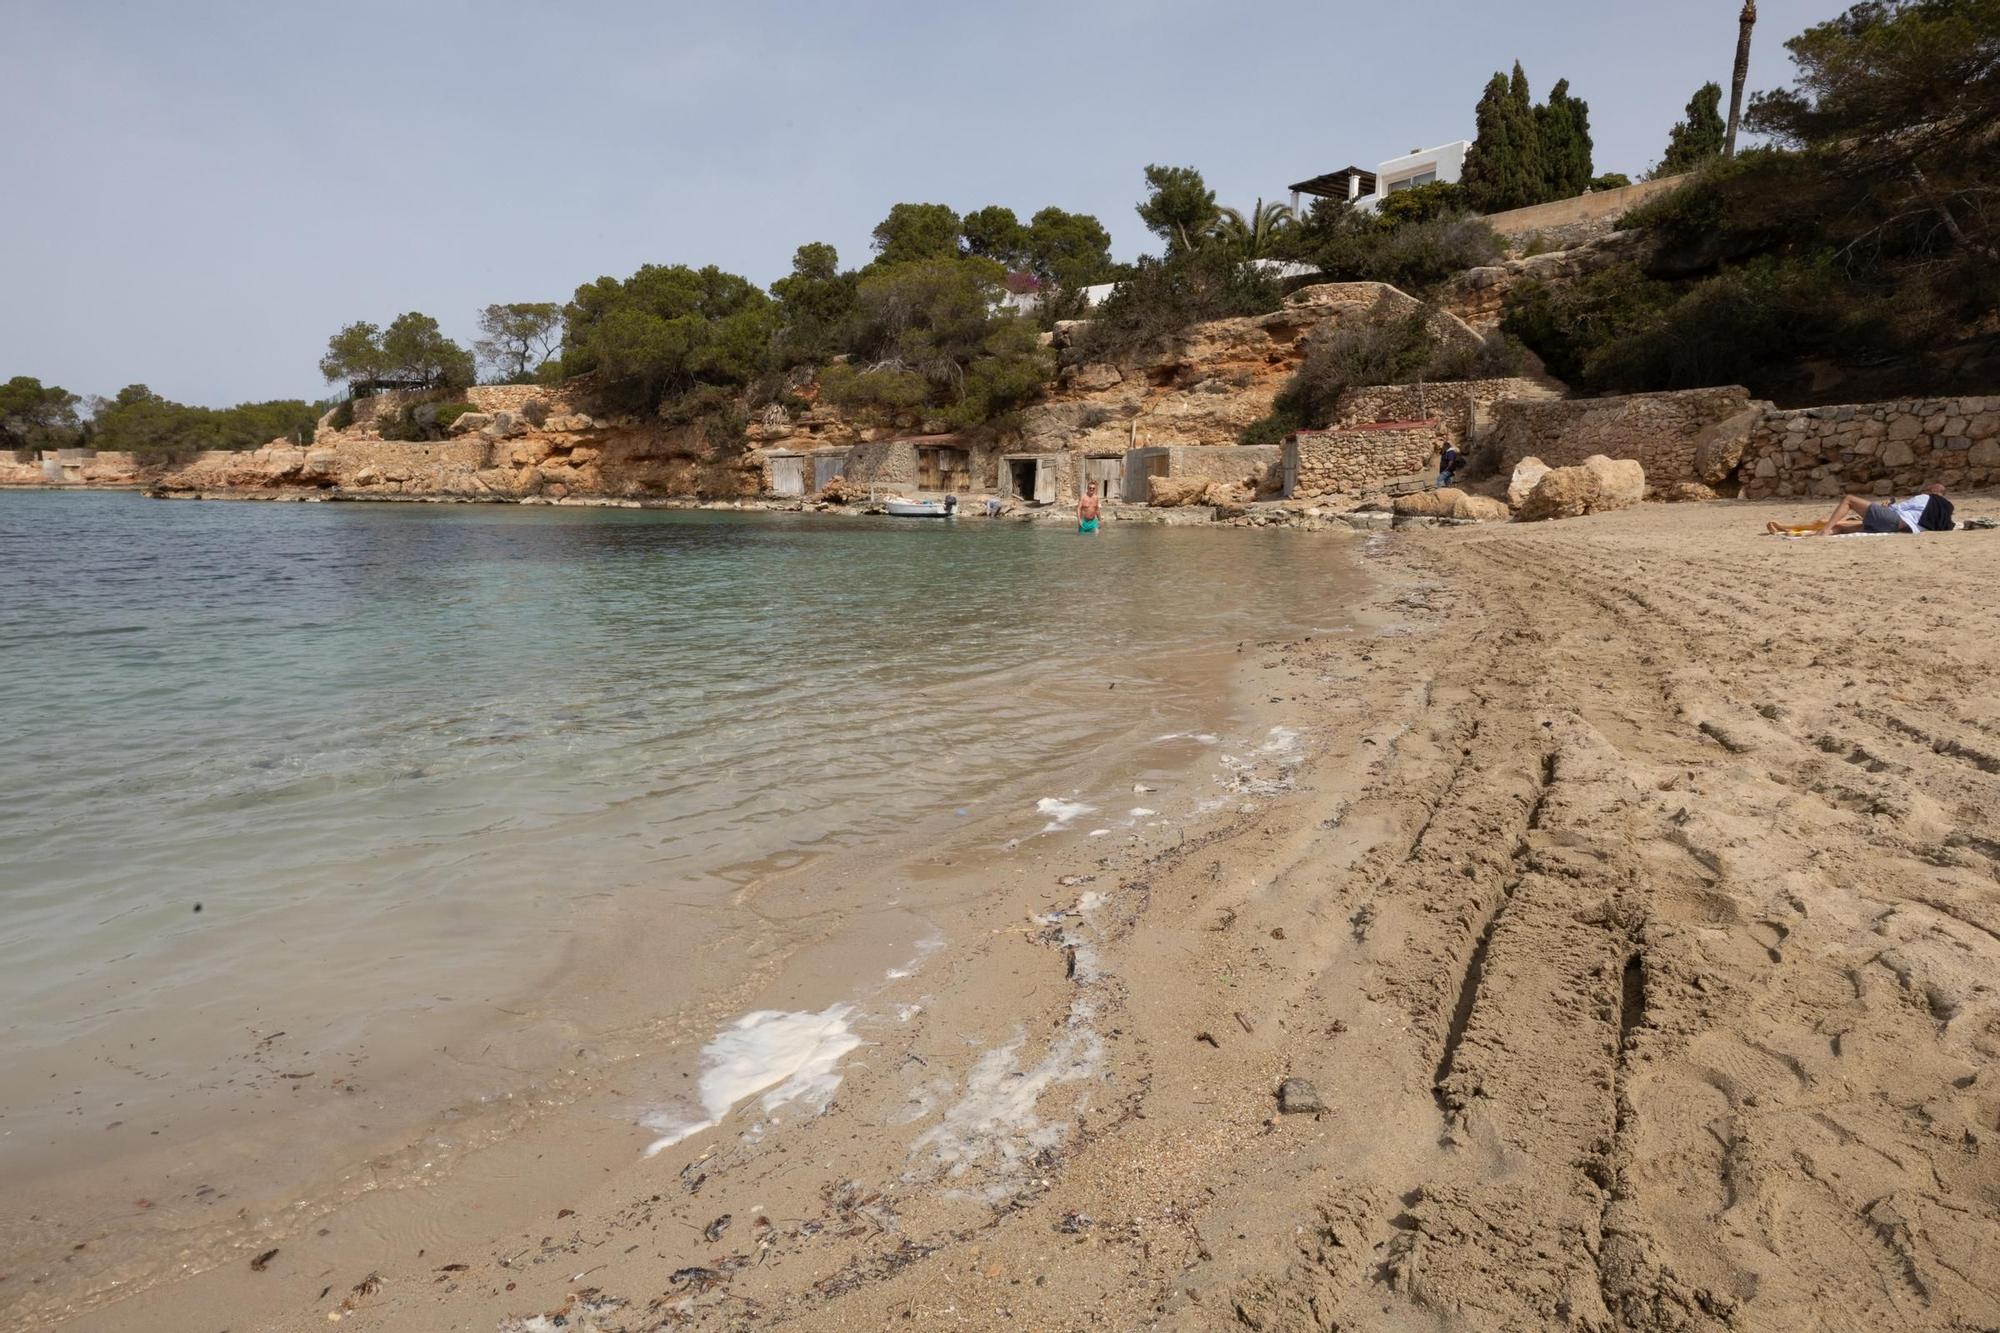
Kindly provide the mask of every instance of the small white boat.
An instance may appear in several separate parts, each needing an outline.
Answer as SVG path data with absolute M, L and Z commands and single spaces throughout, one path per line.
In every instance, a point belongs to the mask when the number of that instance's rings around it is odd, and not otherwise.
M 956 509 L 955 496 L 946 501 L 926 500 L 890 499 L 885 502 L 885 511 L 889 516 L 912 518 L 946 518 L 955 516 Z

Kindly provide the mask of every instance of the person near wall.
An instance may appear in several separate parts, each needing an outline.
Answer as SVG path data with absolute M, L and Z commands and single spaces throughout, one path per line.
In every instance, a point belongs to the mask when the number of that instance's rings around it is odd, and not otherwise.
M 1096 534 L 1100 524 L 1101 505 L 1097 493 L 1097 486 L 1094 481 L 1087 485 L 1086 491 L 1079 503 L 1079 534 Z
M 1800 527 L 1789 527 L 1774 522 L 1767 524 L 1767 532 L 1786 535 L 1912 534 L 1928 531 L 1950 531 L 1954 526 L 1952 502 L 1945 497 L 1944 486 L 1934 483 L 1906 499 L 1885 503 L 1854 495 L 1844 496 L 1827 519 Z
M 1440 460 L 1437 482 L 1437 488 L 1441 489 L 1451 485 L 1455 473 L 1462 466 L 1463 456 L 1455 445 L 1448 443 L 1442 453 Z

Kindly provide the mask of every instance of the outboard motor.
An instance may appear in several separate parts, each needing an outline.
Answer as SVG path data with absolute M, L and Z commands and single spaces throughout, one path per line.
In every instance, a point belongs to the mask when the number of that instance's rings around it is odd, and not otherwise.
M 954 494 L 949 494 L 945 497 L 944 504 L 945 512 L 947 516 L 954 516 L 958 507 L 958 497 Z

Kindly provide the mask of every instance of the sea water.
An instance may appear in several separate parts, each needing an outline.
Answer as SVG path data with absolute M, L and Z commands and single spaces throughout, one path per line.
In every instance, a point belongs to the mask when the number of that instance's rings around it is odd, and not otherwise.
M 224 1124 L 237 1142 L 289 1105 L 366 1106 L 324 1125 L 382 1124 L 396 1113 L 396 1079 L 419 1068 L 446 1093 L 500 1097 L 600 1036 L 620 913 L 642 905 L 673 925 L 651 949 L 660 977 L 727 976 L 737 960 L 695 955 L 756 872 L 961 816 L 1001 783 L 1061 767 L 1118 738 L 1199 726 L 1211 711 L 1171 671 L 1178 651 L 1338 622 L 1352 568 L 1339 540 L 1321 535 L 1113 524 L 1089 540 L 1058 526 L 755 513 L 493 506 L 163 503 L 128 494 L 0 493 L 0 1118 L 0 1191 Z M 757 1092 L 811 1100 L 846 1039 L 840 1012 L 789 1018 L 752 1014 L 713 1054 L 699 1097 L 704 1120 Z M 1022 810 L 1023 834 L 1067 830 L 1089 808 L 1064 790 Z M 776 1081 L 748 1069 L 744 1051 L 774 1042 L 792 1057 Z

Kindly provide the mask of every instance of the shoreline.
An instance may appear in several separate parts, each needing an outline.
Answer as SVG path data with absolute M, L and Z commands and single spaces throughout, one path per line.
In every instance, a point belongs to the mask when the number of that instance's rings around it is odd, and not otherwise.
M 1862 1326 L 1992 1324 L 2000 1304 L 1970 1258 L 2000 1244 L 1994 1060 L 2000 1058 L 2000 712 L 1979 683 L 2000 670 L 2000 607 L 1959 593 L 2000 537 L 1972 532 L 1908 542 L 1783 542 L 1753 532 L 1769 505 L 1646 507 L 1557 524 L 1449 530 L 1368 542 L 1372 584 L 1354 632 L 1245 644 L 1249 739 L 1229 800 L 1172 839 L 1115 846 L 1072 833 L 1024 842 L 1015 877 L 958 856 L 910 867 L 941 912 L 955 904 L 952 944 L 884 986 L 826 1108 L 745 1137 L 755 1111 L 634 1161 L 630 1131 L 569 1142 L 525 1171 L 468 1166 L 413 1215 L 383 1195 L 256 1273 L 248 1258 L 154 1292 L 145 1326 L 465 1328 L 847 1327 L 1386 1327 L 1774 1328 L 1834 1316 Z M 836 997 L 805 986 L 757 1000 L 817 1013 Z M 527 1196 L 564 1203 L 529 1223 L 492 1211 Z M 881 870 L 864 862 L 838 892 L 869 893 Z M 1913 640 L 1892 607 L 1918 608 L 1931 629 Z M 116 1305 L 71 1326 L 129 1329 Z
M 151 485 L 0 483 L 0 491 L 58 493 L 93 492 L 141 494 L 151 499 L 180 502 L 389 505 L 502 506 L 695 512 L 798 513 L 853 519 L 889 517 L 876 500 L 838 504 L 801 497 L 712 499 L 690 497 L 544 496 L 359 493 L 315 489 L 242 487 L 209 491 L 159 491 Z M 1387 508 L 1338 509 L 1318 502 L 1258 500 L 1223 511 L 1216 505 L 1155 506 L 1117 501 L 1102 505 L 1105 522 L 1218 528 L 1277 527 L 1339 534 L 1472 526 L 1477 520 L 1441 516 L 1397 513 Z M 1058 502 L 1043 506 L 1017 505 L 990 517 L 970 503 L 949 521 L 1020 522 L 1065 526 L 1076 523 L 1075 504 Z M 909 524 L 940 520 L 902 519 Z
M 973 806 L 972 819 L 952 818 L 948 800 L 896 838 L 855 848 L 775 855 L 765 865 L 731 869 L 730 919 L 758 926 L 756 941 L 725 933 L 704 947 L 752 957 L 724 986 L 689 995 L 690 1004 L 646 1005 L 632 988 L 662 961 L 643 941 L 671 923 L 635 916 L 611 938 L 631 944 L 611 953 L 573 942 L 541 981 L 509 1001 L 547 1030 L 559 1012 L 535 1001 L 535 986 L 566 989 L 596 971 L 635 997 L 612 1008 L 625 1017 L 592 1033 L 587 1059 L 543 1082 L 511 1089 L 506 1104 L 459 1106 L 431 1132 L 409 1137 L 375 1135 L 376 1148 L 217 1229 L 214 1193 L 196 1200 L 172 1184 L 201 1158 L 122 1157 L 90 1173 L 110 1217 L 120 1199 L 140 1198 L 152 1212 L 132 1221 L 154 1229 L 160 1239 L 121 1249 L 118 1230 L 57 1228 L 39 1262 L 11 1247 L 13 1280 L 0 1289 L 0 1310 L 15 1309 L 18 1317 L 62 1318 L 31 1291 L 66 1268 L 98 1267 L 108 1282 L 149 1286 L 169 1256 L 184 1274 L 230 1261 L 242 1247 L 292 1241 L 302 1227 L 408 1192 L 414 1209 L 437 1182 L 509 1154 L 509 1145 L 561 1123 L 605 1149 L 607 1164 L 630 1161 L 653 1135 L 641 1127 L 649 1111 L 672 1100 L 665 1082 L 696 1071 L 697 1052 L 736 1015 L 770 1005 L 760 998 L 785 975 L 801 990 L 786 1006 L 814 1011 L 853 1001 L 860 979 L 899 970 L 931 932 L 922 892 L 876 903 L 871 880 L 884 863 L 908 866 L 913 881 L 927 881 L 941 848 L 960 847 L 948 859 L 1014 855 L 1006 844 L 1018 837 L 1034 856 L 1045 840 L 1035 802 L 1089 789 L 1107 767 L 1139 772 L 1154 790 L 1172 791 L 1213 758 L 1212 746 L 1164 737 L 1150 715 L 1205 701 L 1195 731 L 1220 724 L 1233 695 L 1198 682 L 1224 680 L 1235 654 L 1220 643 L 1199 661 L 1175 651 L 1116 661 L 1115 677 L 1130 686 L 1161 678 L 1130 696 L 1137 710 L 1124 735 L 1063 761 L 1059 772 L 1017 773 L 992 790 L 948 794 Z M 44 1206 L 70 1186 L 55 1178 L 14 1196 L 24 1208 L 32 1197 L 45 1229 L 61 1215 Z M 852 883 L 837 902 L 816 887 L 830 874 Z M 128 1291 L 100 1311 L 115 1326 L 137 1291 Z M 1113 842 L 1137 835 L 1124 812 L 1112 812 Z M 631 1082 L 643 1072 L 660 1095 L 643 1096 Z M 844 920 L 834 943 L 823 937 L 822 920 Z M 255 1197 L 231 1187 L 226 1209 Z M 74 1258 L 57 1258 L 74 1243 L 89 1247 Z M 1080 826 L 1066 833 L 1082 841 L 1092 830 Z M 1062 664 L 1067 675 L 1087 665 L 1079 660 Z M 472 1050 L 482 1045 L 479 1031 L 468 1029 Z M 690 942 L 675 940 L 675 956 L 685 955 Z M 1025 680 L 1042 673 L 1016 667 Z

